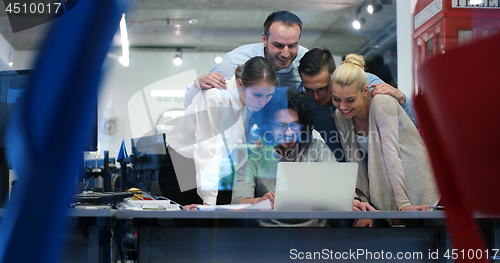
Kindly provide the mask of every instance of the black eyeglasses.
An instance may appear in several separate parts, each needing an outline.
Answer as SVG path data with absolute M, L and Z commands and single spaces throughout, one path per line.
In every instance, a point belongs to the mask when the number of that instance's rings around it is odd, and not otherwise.
M 280 132 L 284 132 L 289 128 L 293 130 L 291 131 L 299 131 L 302 127 L 302 125 L 298 123 L 294 122 L 290 123 L 277 122 L 279 123 L 275 123 L 276 129 Z
M 305 92 L 310 96 L 314 96 L 315 92 L 318 96 L 323 96 L 327 94 L 331 84 L 328 84 L 327 86 L 320 88 L 316 90 L 311 89 L 304 87 Z

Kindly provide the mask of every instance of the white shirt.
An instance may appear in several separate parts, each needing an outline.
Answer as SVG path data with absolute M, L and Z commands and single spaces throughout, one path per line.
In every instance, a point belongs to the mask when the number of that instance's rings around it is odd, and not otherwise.
M 194 159 L 196 170 L 196 178 L 198 193 L 204 202 L 209 205 L 215 205 L 218 192 L 218 179 L 232 173 L 231 160 L 235 170 L 242 166 L 247 159 L 245 124 L 247 107 L 241 104 L 239 97 L 235 76 L 227 82 L 227 90 L 213 89 L 205 90 L 196 94 L 191 105 L 185 111 L 184 115 L 175 127 L 167 136 L 167 141 L 172 148 L 185 157 Z M 176 162 L 174 166 L 177 174 Z
M 223 74 L 226 79 L 232 78 L 237 67 L 244 64 L 250 59 L 257 56 L 260 57 L 265 57 L 263 42 L 259 43 L 244 45 L 237 48 L 222 56 L 222 62 L 216 65 L 209 73 L 216 72 Z M 308 50 L 305 48 L 299 45 L 298 52 L 296 57 L 289 67 L 277 71 L 278 85 L 280 87 L 287 87 L 289 88 L 298 89 L 301 81 L 298 71 L 299 61 Z M 191 104 L 193 97 L 198 93 L 199 89 L 194 86 L 193 84 L 187 86 L 184 101 L 184 106 L 186 107 Z

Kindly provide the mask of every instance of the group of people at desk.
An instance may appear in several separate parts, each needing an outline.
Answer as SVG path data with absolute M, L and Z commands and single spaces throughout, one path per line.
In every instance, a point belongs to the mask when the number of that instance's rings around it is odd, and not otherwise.
M 209 74 L 199 77 L 193 84 L 188 86 L 185 98 L 186 112 L 174 129 L 168 134 L 169 152 L 194 159 L 198 195 L 204 204 L 215 205 L 219 178 L 234 173 L 232 203 L 254 203 L 267 199 L 273 203 L 276 180 L 277 162 L 357 162 L 359 166 L 353 210 L 426 210 L 440 202 L 425 146 L 417 130 L 417 125 L 411 101 L 400 91 L 385 83 L 376 76 L 365 72 L 363 56 L 349 54 L 337 69 L 331 53 L 327 48 L 316 48 L 308 50 L 298 45 L 303 25 L 299 17 L 288 11 L 278 11 L 269 15 L 264 24 L 262 43 L 241 46 L 223 56 L 223 62 L 215 66 Z M 179 174 L 183 167 L 176 167 L 176 160 L 172 159 L 177 177 L 174 184 L 183 179 Z M 168 197 L 180 188 L 164 187 L 163 194 Z M 230 169 L 222 169 L 222 163 L 229 163 Z M 372 225 L 368 220 L 358 226 Z M 278 86 L 287 88 L 288 92 L 282 92 Z

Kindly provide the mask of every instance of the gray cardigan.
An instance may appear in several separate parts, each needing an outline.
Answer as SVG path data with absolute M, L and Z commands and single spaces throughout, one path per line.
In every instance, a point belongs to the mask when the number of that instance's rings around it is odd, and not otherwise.
M 370 100 L 369 111 L 369 133 L 368 158 L 362 158 L 363 151 L 359 149 L 356 137 L 353 128 L 352 119 L 344 119 L 338 109 L 335 113 L 335 119 L 340 135 L 347 162 L 358 162 L 359 166 L 357 184 L 357 191 L 361 198 L 371 202 L 378 210 L 398 210 L 407 205 L 436 205 L 440 198 L 437 191 L 426 148 L 416 128 L 396 99 L 388 95 L 378 95 Z

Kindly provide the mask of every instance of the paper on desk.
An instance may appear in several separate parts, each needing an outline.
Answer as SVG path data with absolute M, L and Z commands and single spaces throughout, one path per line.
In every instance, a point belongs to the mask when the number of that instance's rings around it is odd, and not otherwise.
M 117 203 L 119 209 L 134 210 L 180 210 L 180 209 L 179 205 L 174 204 L 170 204 L 170 201 L 166 200 L 124 200 L 126 201 L 121 201 Z M 153 209 L 151 207 L 157 207 Z
M 271 209 L 271 205 L 270 200 L 265 200 L 263 201 L 262 201 L 252 205 L 248 204 L 238 204 L 218 205 L 214 206 L 206 205 L 199 205 L 197 206 L 197 210 L 204 211 L 225 210 L 260 210 Z
M 272 209 L 271 204 L 269 199 L 267 199 L 260 202 L 254 204 L 245 208 L 246 209 L 266 210 L 270 210 Z

